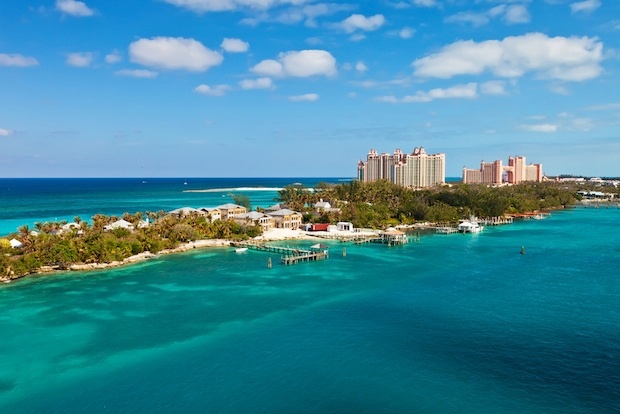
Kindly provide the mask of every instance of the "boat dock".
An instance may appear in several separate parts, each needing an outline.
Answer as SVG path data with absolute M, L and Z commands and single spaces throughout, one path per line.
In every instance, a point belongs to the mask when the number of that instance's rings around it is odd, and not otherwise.
M 231 243 L 232 246 L 237 247 L 244 247 L 253 250 L 276 253 L 281 254 L 281 263 L 286 265 L 295 264 L 302 262 L 307 262 L 311 261 L 324 260 L 328 258 L 328 253 L 327 249 L 312 249 L 308 250 L 306 249 L 294 248 L 282 246 L 270 245 L 263 243 L 251 242 L 245 241 L 243 242 L 237 242 Z
M 436 227 L 435 232 L 438 234 L 450 234 L 457 233 L 458 231 L 458 229 L 454 227 Z

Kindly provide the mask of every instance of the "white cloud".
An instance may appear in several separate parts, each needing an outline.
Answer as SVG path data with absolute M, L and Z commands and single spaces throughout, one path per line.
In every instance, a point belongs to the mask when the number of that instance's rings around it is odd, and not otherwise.
M 447 88 L 438 88 L 427 91 L 418 91 L 413 95 L 404 96 L 403 98 L 399 99 L 393 96 L 384 96 L 376 98 L 376 101 L 390 103 L 420 103 L 429 102 L 438 99 L 453 99 L 457 98 L 468 99 L 473 99 L 478 97 L 477 87 L 477 83 L 469 83 L 467 84 L 457 85 Z
M 469 12 L 471 11 L 460 12 L 445 18 L 444 21 L 448 23 L 468 23 L 475 27 L 486 25 L 493 19 L 501 17 L 508 24 L 518 24 L 530 22 L 531 17 L 526 6 L 522 4 L 510 5 L 501 4 L 490 9 L 484 12 Z
M 84 2 L 75 0 L 56 0 L 56 7 L 61 13 L 77 17 L 86 17 L 91 16 L 95 14 L 94 10 L 88 7 Z
M 489 81 L 481 84 L 480 87 L 480 92 L 485 95 L 506 95 L 506 82 L 502 81 Z
M 358 30 L 367 31 L 374 31 L 378 29 L 385 23 L 385 17 L 381 14 L 377 14 L 370 17 L 366 17 L 360 14 L 354 14 L 342 21 L 338 26 L 347 33 L 352 33 Z
M 78 52 L 74 53 L 68 53 L 66 63 L 71 66 L 78 67 L 86 67 L 90 66 L 94 58 L 94 54 L 91 52 Z
M 368 68 L 362 61 L 360 61 L 356 63 L 355 68 L 358 72 L 365 72 L 369 69 Z
M 437 53 L 416 60 L 412 63 L 415 75 L 422 77 L 449 78 L 459 75 L 478 75 L 488 71 L 496 76 L 508 78 L 520 77 L 529 72 L 534 72 L 543 77 L 566 81 L 581 81 L 598 77 L 602 70 L 601 65 L 603 44 L 596 38 L 582 37 L 556 37 L 552 38 L 540 33 L 532 33 L 521 36 L 509 37 L 502 40 L 489 40 L 478 43 L 474 41 L 459 41 L 445 47 Z
M 311 93 L 307 94 L 294 96 L 290 96 L 288 100 L 295 102 L 313 102 L 318 100 L 319 99 L 319 95 L 315 93 Z
M 242 39 L 230 38 L 224 38 L 221 44 L 222 50 L 223 48 L 226 52 L 233 53 L 243 53 L 249 51 L 249 43 L 241 40 Z
M 434 7 L 438 5 L 437 0 L 413 0 L 413 4 L 419 7 Z
M 599 8 L 601 4 L 600 0 L 584 0 L 586 1 L 575 2 L 570 4 L 570 8 L 572 13 L 590 13 Z
M 524 131 L 529 132 L 533 132 L 552 133 L 557 131 L 558 130 L 558 126 L 553 124 L 532 124 L 530 125 L 519 125 L 518 128 Z
M 553 84 L 549 86 L 549 90 L 554 93 L 560 95 L 570 95 L 570 93 L 567 87 L 563 84 Z
M 209 49 L 196 40 L 189 38 L 155 37 L 150 39 L 140 39 L 130 44 L 129 48 L 130 60 L 135 63 L 158 68 L 172 70 L 205 71 L 214 66 L 220 65 L 223 61 L 223 56 L 219 53 Z
M 106 63 L 112 64 L 120 62 L 122 60 L 122 56 L 118 50 L 114 50 L 113 52 L 106 55 L 105 58 Z
M 250 9 L 267 10 L 273 7 L 284 5 L 300 5 L 308 2 L 311 0 L 163 0 L 166 2 L 173 5 L 191 10 L 197 13 L 215 12 L 230 11 L 247 8 Z
M 365 34 L 361 33 L 354 33 L 354 34 L 350 36 L 349 40 L 356 42 L 361 41 L 367 38 Z
M 300 51 L 291 51 L 279 54 L 278 60 L 269 59 L 260 62 L 250 69 L 251 71 L 261 76 L 274 77 L 308 77 L 317 75 L 332 76 L 337 73 L 336 66 L 336 60 L 329 52 L 322 50 L 304 50 Z
M 611 110 L 615 111 L 616 110 L 620 110 L 620 103 L 610 103 L 606 104 L 602 104 L 590 106 L 586 108 L 586 110 L 595 111 L 607 111 Z
M 140 69 L 131 70 L 129 69 L 123 69 L 115 72 L 116 75 L 123 76 L 139 78 L 155 79 L 158 75 L 158 72 L 148 70 Z
M 14 132 L 15 131 L 11 130 L 0 128 L 0 136 L 5 137 L 6 137 L 10 136 L 14 134 Z
M 227 85 L 223 84 L 211 86 L 205 84 L 201 84 L 194 89 L 195 92 L 205 95 L 212 96 L 224 96 L 227 90 L 231 88 Z
M 530 14 L 526 6 L 520 4 L 518 5 L 512 5 L 508 7 L 504 16 L 504 20 L 509 24 L 513 24 L 530 23 L 531 18 Z
M 447 17 L 443 20 L 448 23 L 469 23 L 476 27 L 478 27 L 489 23 L 490 19 L 486 13 L 460 12 L 453 15 Z
M 245 90 L 256 89 L 273 89 L 274 87 L 272 79 L 267 77 L 263 77 L 255 79 L 246 79 L 239 82 L 240 87 Z
M 415 33 L 415 29 L 408 27 L 404 27 L 398 32 L 398 36 L 402 38 L 403 39 L 407 39 L 412 38 Z
M 6 54 L 0 53 L 0 66 L 26 67 L 39 65 L 39 62 L 35 58 L 31 57 L 24 56 L 20 54 Z

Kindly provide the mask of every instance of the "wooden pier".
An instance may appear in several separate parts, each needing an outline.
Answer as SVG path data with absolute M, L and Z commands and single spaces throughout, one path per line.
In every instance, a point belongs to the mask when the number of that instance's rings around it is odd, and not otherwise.
M 281 263 L 286 265 L 295 264 L 302 262 L 307 262 L 311 261 L 324 260 L 328 258 L 328 253 L 327 249 L 312 249 L 308 250 L 306 249 L 294 248 L 282 246 L 270 245 L 263 243 L 245 241 L 243 242 L 235 242 L 231 243 L 231 246 L 238 247 L 245 247 L 252 250 L 275 253 L 281 254 Z

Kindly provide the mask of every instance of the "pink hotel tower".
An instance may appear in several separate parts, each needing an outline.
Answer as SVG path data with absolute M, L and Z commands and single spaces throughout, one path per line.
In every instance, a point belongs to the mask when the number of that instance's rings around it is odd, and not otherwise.
M 500 184 L 504 183 L 515 184 L 528 181 L 532 181 L 539 182 L 543 180 L 542 164 L 534 164 L 526 165 L 526 160 L 525 156 L 517 156 L 513 157 L 508 157 L 508 166 L 503 166 L 501 160 L 497 160 L 489 163 L 482 161 L 480 169 L 468 169 L 464 166 L 462 178 L 463 183 Z

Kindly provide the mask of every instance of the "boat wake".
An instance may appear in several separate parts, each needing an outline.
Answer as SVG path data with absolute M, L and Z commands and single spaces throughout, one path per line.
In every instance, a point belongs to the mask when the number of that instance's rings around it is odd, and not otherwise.
M 211 193 L 232 192 L 237 192 L 260 191 L 264 191 L 273 192 L 282 190 L 282 188 L 276 187 L 239 187 L 235 188 L 225 188 L 205 189 L 201 189 L 185 190 L 182 192 L 195 193 Z

